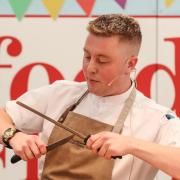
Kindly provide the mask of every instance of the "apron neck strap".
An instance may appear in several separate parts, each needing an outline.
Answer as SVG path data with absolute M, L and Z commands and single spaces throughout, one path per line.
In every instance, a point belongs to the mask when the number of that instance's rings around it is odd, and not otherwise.
M 134 83 L 134 86 L 129 96 L 126 100 L 122 110 L 118 118 L 114 127 L 113 128 L 112 132 L 119 133 L 121 133 L 124 125 L 124 123 L 129 113 L 130 112 L 135 100 L 136 94 L 136 87 Z
M 80 97 L 74 105 L 75 105 L 75 107 L 80 104 L 80 103 L 89 92 L 87 89 L 84 94 Z
M 63 122 L 64 121 L 66 117 L 69 112 L 69 111 L 73 111 L 76 107 L 83 99 L 88 93 L 90 91 L 86 90 L 83 94 L 77 101 L 78 102 L 76 102 L 67 108 L 63 113 L 58 120 L 59 122 Z
M 119 133 L 123 132 L 122 131 L 123 126 L 126 119 L 132 107 L 132 106 L 134 103 L 136 95 L 136 85 L 134 82 L 134 86 L 129 96 L 126 100 L 122 110 L 114 127 L 113 128 L 112 132 Z M 87 89 L 83 94 L 77 101 L 78 102 L 76 102 L 66 109 L 63 114 L 62 114 L 58 120 L 59 122 L 63 122 L 64 121 L 66 117 L 69 112 L 69 111 L 73 111 L 77 106 L 84 98 L 89 92 Z

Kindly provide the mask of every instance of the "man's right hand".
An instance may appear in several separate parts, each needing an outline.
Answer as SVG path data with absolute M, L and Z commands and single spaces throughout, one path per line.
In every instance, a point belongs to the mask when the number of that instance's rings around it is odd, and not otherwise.
M 46 144 L 36 135 L 28 135 L 24 133 L 20 132 L 18 132 L 10 139 L 9 143 L 13 149 L 16 155 L 20 156 L 21 158 L 22 159 L 26 161 L 35 158 L 40 158 L 40 156 L 45 154 L 46 152 Z

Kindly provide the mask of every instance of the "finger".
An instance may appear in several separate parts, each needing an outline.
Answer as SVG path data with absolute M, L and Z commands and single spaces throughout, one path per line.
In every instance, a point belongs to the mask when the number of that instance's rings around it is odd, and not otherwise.
M 35 156 L 31 150 L 32 149 L 28 146 L 26 146 L 24 147 L 25 157 L 26 155 L 27 159 L 31 159 L 35 158 Z
M 103 140 L 100 136 L 91 146 L 92 151 L 96 154 L 97 154 L 99 150 L 100 150 L 102 145 L 103 145 Z
M 104 157 L 109 160 L 111 159 L 113 155 L 110 144 L 109 145 L 105 154 Z
M 106 143 L 104 143 L 98 152 L 98 155 L 102 157 L 105 157 L 105 155 L 109 147 L 110 146 Z
M 37 137 L 35 141 L 36 144 L 38 148 L 41 155 L 43 155 L 47 153 L 46 146 L 44 142 L 40 139 Z
M 16 154 L 21 157 L 22 160 L 27 161 L 28 159 L 24 152 L 20 153 L 22 154 Z
M 13 149 L 15 154 L 19 156 L 19 158 L 20 156 L 22 160 L 23 159 L 25 161 L 29 160 L 28 159 L 25 153 L 24 148 L 26 146 L 22 147 L 24 146 L 19 146 Z
M 40 151 L 36 143 L 35 142 L 31 142 L 29 145 L 29 147 L 32 153 L 35 158 L 39 158 L 41 155 Z
M 98 134 L 94 134 L 96 135 L 91 135 L 86 144 L 87 148 L 92 149 L 92 144 L 101 136 Z
M 86 147 L 89 149 L 91 149 L 91 145 L 93 144 L 94 140 L 93 136 L 95 135 L 91 135 L 88 139 L 86 143 Z
M 105 157 L 107 160 L 111 160 L 112 158 L 113 157 L 109 154 L 110 155 L 106 155 Z

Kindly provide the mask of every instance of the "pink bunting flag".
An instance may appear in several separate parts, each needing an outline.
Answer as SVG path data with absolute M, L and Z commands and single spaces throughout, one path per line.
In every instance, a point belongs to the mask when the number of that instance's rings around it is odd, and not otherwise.
M 121 8 L 125 9 L 125 5 L 126 7 L 127 0 L 115 0 L 121 7 Z

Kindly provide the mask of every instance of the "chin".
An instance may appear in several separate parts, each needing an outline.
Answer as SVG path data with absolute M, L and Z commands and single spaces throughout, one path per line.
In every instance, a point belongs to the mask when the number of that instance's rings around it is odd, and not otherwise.
M 104 92 L 103 94 L 104 90 L 102 93 L 102 89 L 100 90 L 96 88 L 93 88 L 88 86 L 88 88 L 89 92 L 94 94 L 98 96 L 104 96 Z

